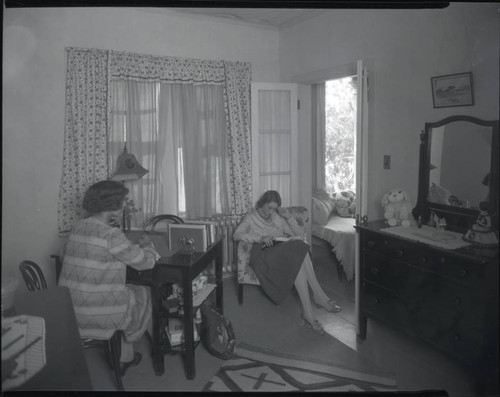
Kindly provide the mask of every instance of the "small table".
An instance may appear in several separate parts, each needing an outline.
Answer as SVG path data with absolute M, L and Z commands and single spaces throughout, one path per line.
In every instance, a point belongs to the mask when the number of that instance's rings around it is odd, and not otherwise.
M 223 313 L 223 294 L 222 271 L 223 245 L 223 237 L 218 237 L 214 243 L 209 246 L 205 252 L 196 252 L 192 254 L 175 253 L 170 257 L 163 257 L 159 259 L 153 269 L 140 271 L 127 267 L 127 283 L 151 286 L 153 329 L 153 365 L 155 374 L 159 376 L 164 373 L 164 354 L 171 351 L 170 347 L 163 339 L 161 335 L 165 335 L 165 331 L 161 329 L 162 325 L 161 316 L 162 316 L 161 293 L 164 286 L 176 283 L 183 287 L 184 295 L 184 313 L 183 317 L 184 345 L 183 351 L 186 379 L 195 379 L 195 349 L 193 315 L 194 317 L 192 289 L 192 281 L 215 260 L 216 307 Z
M 81 342 L 75 314 L 68 287 L 52 287 L 52 288 L 20 294 L 15 297 L 14 307 L 17 315 L 26 315 L 43 317 L 45 321 L 46 336 L 46 364 L 41 370 L 25 383 L 12 390 L 13 395 L 17 390 L 72 390 L 77 391 L 92 390 L 92 385 Z M 8 395 L 10 391 L 6 391 L 4 395 Z

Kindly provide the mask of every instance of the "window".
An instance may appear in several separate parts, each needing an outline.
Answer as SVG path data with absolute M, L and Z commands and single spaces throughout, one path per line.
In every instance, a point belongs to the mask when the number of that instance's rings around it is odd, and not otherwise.
M 355 76 L 326 81 L 325 84 L 325 127 L 324 164 L 325 190 L 330 193 L 345 190 L 350 190 L 355 191 L 356 183 L 356 117 L 357 95 L 357 82 Z
M 128 151 L 135 155 L 144 168 L 148 169 L 149 173 L 139 180 L 126 183 L 132 197 L 141 210 L 143 219 L 136 219 L 138 224 L 155 214 L 164 213 L 172 213 L 191 218 L 209 217 L 227 212 L 226 173 L 227 144 L 223 94 L 222 86 L 212 85 L 197 85 L 128 81 L 113 81 L 114 96 L 112 112 L 113 120 L 110 148 L 112 165 L 116 163 L 116 158 L 123 150 L 125 143 Z

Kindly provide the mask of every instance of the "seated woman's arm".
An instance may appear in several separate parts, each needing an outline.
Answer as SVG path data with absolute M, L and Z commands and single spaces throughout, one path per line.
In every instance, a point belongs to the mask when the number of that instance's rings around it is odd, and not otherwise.
M 243 241 L 251 243 L 256 243 L 261 242 L 262 236 L 254 232 L 253 232 L 251 224 L 250 215 L 246 214 L 239 225 L 235 231 L 232 238 L 236 241 Z
M 137 270 L 144 270 L 153 268 L 159 255 L 153 247 L 147 247 L 141 248 L 139 245 L 132 243 L 119 229 L 115 228 L 114 229 L 109 240 L 109 252 L 118 260 L 122 262 L 126 265 L 132 267 Z
M 289 237 L 293 236 L 297 236 L 303 238 L 305 237 L 303 232 L 301 228 L 298 224 L 294 216 L 292 216 L 289 210 L 281 207 L 278 212 L 282 221 L 282 228 L 285 235 Z

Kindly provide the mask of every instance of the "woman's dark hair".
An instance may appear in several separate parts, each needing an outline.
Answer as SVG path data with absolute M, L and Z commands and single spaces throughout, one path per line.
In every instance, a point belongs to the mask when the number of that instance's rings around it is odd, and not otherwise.
M 105 211 L 113 211 L 121 209 L 125 197 L 129 190 L 121 183 L 116 181 L 106 180 L 95 183 L 88 188 L 84 197 L 82 207 L 91 214 L 96 214 Z
M 275 202 L 280 208 L 281 204 L 281 198 L 278 192 L 273 190 L 268 190 L 263 194 L 257 202 L 256 204 L 256 208 L 260 208 L 264 205 L 268 203 Z

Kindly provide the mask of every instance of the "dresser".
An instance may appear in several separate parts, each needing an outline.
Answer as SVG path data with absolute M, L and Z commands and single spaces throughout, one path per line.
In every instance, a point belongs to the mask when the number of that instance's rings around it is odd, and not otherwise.
M 498 300 L 499 280 L 498 249 L 478 249 L 470 246 L 452 250 L 440 248 L 433 245 L 387 233 L 381 230 L 389 226 L 383 221 L 373 221 L 356 227 L 360 235 L 360 327 L 359 340 L 367 338 L 367 319 L 376 319 L 395 327 L 410 336 L 428 343 L 469 367 L 475 373 L 477 393 L 498 393 Z

